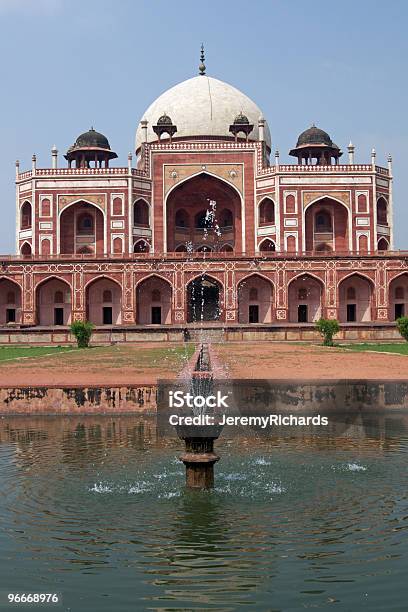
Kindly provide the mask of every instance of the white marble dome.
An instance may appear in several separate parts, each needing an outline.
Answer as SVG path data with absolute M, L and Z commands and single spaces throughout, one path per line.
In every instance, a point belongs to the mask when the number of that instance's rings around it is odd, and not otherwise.
M 159 118 L 166 113 L 171 119 L 173 124 L 177 126 L 175 138 L 203 136 L 233 137 L 228 128 L 241 111 L 255 127 L 249 136 L 250 140 L 259 140 L 258 120 L 262 114 L 260 109 L 250 98 L 234 87 L 217 79 L 204 75 L 200 75 L 180 83 L 164 92 L 149 106 L 142 118 L 148 121 L 147 142 L 157 141 L 157 136 L 153 131 L 152 126 L 157 124 Z M 139 123 L 136 134 L 136 150 L 138 150 L 142 142 L 142 129 Z M 265 123 L 265 136 L 266 144 L 271 148 L 271 137 L 267 123 Z

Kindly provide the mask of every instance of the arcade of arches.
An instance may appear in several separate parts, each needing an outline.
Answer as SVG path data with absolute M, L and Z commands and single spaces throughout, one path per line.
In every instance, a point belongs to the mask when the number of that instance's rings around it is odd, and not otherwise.
M 267 273 L 255 272 L 245 275 L 237 275 L 235 290 L 226 294 L 224 287 L 225 279 L 205 273 L 186 277 L 183 291 L 176 292 L 171 281 L 157 274 L 151 274 L 135 283 L 133 306 L 133 317 L 124 316 L 125 295 L 120 280 L 105 276 L 100 276 L 85 283 L 84 317 L 96 325 L 122 325 L 126 321 L 138 325 L 163 325 L 221 321 L 231 321 L 242 324 L 257 324 L 291 323 L 312 324 L 321 317 L 333 317 L 332 310 L 327 304 L 328 295 L 322 279 L 313 274 L 306 272 L 288 277 L 285 298 L 287 304 L 285 322 L 281 315 L 282 307 L 278 305 L 278 296 L 275 277 L 269 278 Z M 379 309 L 373 280 L 364 274 L 355 272 L 340 276 L 336 284 L 336 307 L 334 315 L 342 323 L 367 323 L 378 320 L 377 313 Z M 33 302 L 35 309 L 35 324 L 46 327 L 53 326 L 68 326 L 74 318 L 72 279 L 67 274 L 66 278 L 51 276 L 36 283 L 33 290 Z M 0 281 L 0 325 L 21 325 L 23 321 L 22 292 L 20 284 L 3 277 Z M 392 321 L 408 313 L 408 273 L 401 273 L 387 283 L 388 306 L 380 319 Z M 184 304 L 183 311 L 175 311 L 176 299 Z M 231 303 L 235 305 L 235 319 L 230 318 Z

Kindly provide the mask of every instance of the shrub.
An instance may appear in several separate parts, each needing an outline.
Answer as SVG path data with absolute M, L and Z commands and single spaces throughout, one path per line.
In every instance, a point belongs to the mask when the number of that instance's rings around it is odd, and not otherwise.
M 76 339 L 78 348 L 85 348 L 89 347 L 89 344 L 93 330 L 93 324 L 87 321 L 74 321 L 70 327 L 72 333 Z
M 333 336 L 338 333 L 339 329 L 340 329 L 338 321 L 334 319 L 327 319 L 321 318 L 316 322 L 316 327 L 319 332 L 323 337 L 323 346 L 333 346 Z
M 398 318 L 396 322 L 396 325 L 399 332 L 402 337 L 407 341 L 408 341 L 408 316 L 403 316 L 399 318 Z

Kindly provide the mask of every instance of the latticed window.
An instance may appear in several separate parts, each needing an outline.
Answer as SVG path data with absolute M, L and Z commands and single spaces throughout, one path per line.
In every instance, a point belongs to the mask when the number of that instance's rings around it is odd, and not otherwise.
M 104 290 L 103 293 L 103 302 L 112 302 L 112 291 L 110 290 Z
M 307 299 L 307 289 L 303 287 L 300 287 L 298 291 L 298 298 L 299 300 L 303 300 Z
M 161 299 L 161 295 L 160 290 L 156 289 L 155 289 L 153 290 L 152 291 L 151 298 L 153 302 L 159 302 Z
M 395 299 L 404 299 L 404 288 L 401 286 L 397 286 L 395 290 Z
M 15 304 L 15 292 L 13 291 L 9 291 L 7 294 L 7 304 Z

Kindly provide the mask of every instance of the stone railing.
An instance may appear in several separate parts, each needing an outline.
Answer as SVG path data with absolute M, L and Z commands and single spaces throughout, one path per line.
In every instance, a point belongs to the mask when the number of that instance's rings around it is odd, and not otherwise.
M 111 167 L 109 168 L 38 168 L 33 172 L 32 170 L 23 172 L 18 174 L 17 180 L 24 180 L 35 177 L 64 177 L 68 176 L 72 177 L 81 176 L 119 176 L 128 175 L 129 171 L 128 167 Z M 132 176 L 146 177 L 146 172 L 140 169 L 132 168 L 131 171 Z
M 127 260 L 158 260 L 162 262 L 168 260 L 211 260 L 240 259 L 265 260 L 302 258 L 331 259 L 352 257 L 365 258 L 386 258 L 393 257 L 408 258 L 408 251 L 400 250 L 392 251 L 373 251 L 365 253 L 354 251 L 337 251 L 333 252 L 311 251 L 288 252 L 284 251 L 266 251 L 253 254 L 241 252 L 199 252 L 195 251 L 191 253 L 187 252 L 126 253 L 122 254 L 70 254 L 48 255 L 0 255 L 0 268 L 9 262 L 27 262 L 45 261 L 54 262 L 75 260 L 80 261 Z
M 313 165 L 281 164 L 263 168 L 258 172 L 261 176 L 288 173 L 322 174 L 341 173 L 351 174 L 372 172 L 374 167 L 370 164 L 355 164 L 329 165 L 325 166 Z M 375 165 L 375 172 L 384 176 L 389 176 L 389 170 Z

